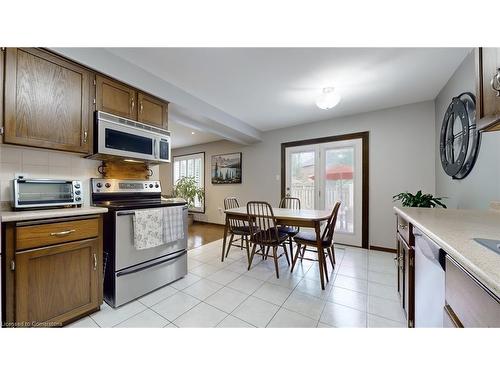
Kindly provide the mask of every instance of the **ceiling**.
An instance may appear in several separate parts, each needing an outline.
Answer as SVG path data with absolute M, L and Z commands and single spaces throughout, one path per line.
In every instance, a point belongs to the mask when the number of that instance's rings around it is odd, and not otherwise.
M 322 120 L 330 118 L 365 112 L 434 99 L 469 51 L 469 48 L 110 48 L 108 51 L 160 78 L 241 121 L 263 131 Z M 338 106 L 327 111 L 316 108 L 315 101 L 325 86 L 335 86 L 343 98 Z
M 192 128 L 178 123 L 173 121 L 169 121 L 168 128 L 172 135 L 172 148 L 179 148 L 193 145 L 206 143 L 224 139 L 224 138 L 220 136 L 206 131 L 199 128 Z

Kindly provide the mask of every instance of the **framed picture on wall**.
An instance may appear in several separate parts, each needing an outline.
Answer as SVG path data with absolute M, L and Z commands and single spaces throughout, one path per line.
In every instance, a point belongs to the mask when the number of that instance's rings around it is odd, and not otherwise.
M 242 182 L 242 152 L 238 153 L 234 153 L 217 155 L 213 155 L 211 158 L 211 178 L 212 184 L 238 184 Z

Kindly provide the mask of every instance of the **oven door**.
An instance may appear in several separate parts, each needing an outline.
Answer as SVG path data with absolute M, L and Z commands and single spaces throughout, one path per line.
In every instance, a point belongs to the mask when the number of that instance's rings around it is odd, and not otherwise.
M 98 125 L 98 153 L 108 155 L 118 156 L 118 157 L 153 161 L 157 160 L 157 135 L 147 130 L 113 122 L 105 119 L 100 119 Z
M 57 180 L 44 180 L 40 179 L 36 180 L 22 179 L 24 180 L 13 180 L 13 202 L 15 208 L 27 208 L 44 207 L 69 205 L 77 203 L 75 200 L 75 181 Z M 78 196 L 82 196 L 78 188 Z
M 116 223 L 115 242 L 116 246 L 115 257 L 115 271 L 117 271 L 159 258 L 187 248 L 187 206 L 183 212 L 184 234 L 184 238 L 180 239 L 176 241 L 147 249 L 136 250 L 134 246 L 134 232 L 133 217 L 135 210 L 123 211 L 117 211 L 115 214 Z

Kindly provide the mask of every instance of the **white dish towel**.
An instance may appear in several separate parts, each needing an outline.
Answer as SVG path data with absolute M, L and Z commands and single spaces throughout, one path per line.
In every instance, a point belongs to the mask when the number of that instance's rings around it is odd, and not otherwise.
M 176 241 L 180 239 L 184 238 L 183 214 L 183 210 L 184 206 L 173 206 L 169 207 L 163 207 L 163 237 L 164 243 L 168 243 Z
M 158 208 L 159 209 L 150 209 L 136 210 L 133 215 L 134 233 L 134 247 L 138 250 L 142 250 L 162 245 L 164 243 L 163 238 L 163 233 L 164 221 L 162 209 Z

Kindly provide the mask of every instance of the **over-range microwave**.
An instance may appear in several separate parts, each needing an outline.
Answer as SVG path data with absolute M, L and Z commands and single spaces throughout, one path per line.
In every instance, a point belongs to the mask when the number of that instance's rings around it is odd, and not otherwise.
M 100 111 L 96 111 L 94 130 L 94 154 L 88 158 L 100 160 L 112 160 L 141 161 L 151 164 L 170 162 L 171 148 L 170 135 L 169 131 Z

